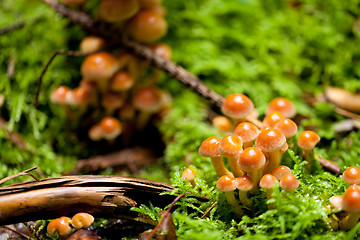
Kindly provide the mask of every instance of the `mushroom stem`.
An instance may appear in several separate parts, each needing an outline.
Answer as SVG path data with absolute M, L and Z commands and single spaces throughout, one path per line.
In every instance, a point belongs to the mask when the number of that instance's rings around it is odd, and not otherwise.
M 261 121 L 254 117 L 250 115 L 246 116 L 246 117 L 244 121 L 246 121 L 250 122 L 260 129 L 263 127 L 263 123 Z
M 273 192 L 273 189 L 266 189 L 267 200 L 269 200 L 273 198 L 272 196 Z M 268 205 L 268 209 L 275 209 L 276 205 L 275 207 L 275 203 L 269 203 Z
M 227 201 L 231 206 L 235 207 L 239 207 L 239 206 L 236 200 L 234 193 L 234 191 L 225 191 L 225 194 Z
M 217 175 L 220 177 L 224 175 L 231 176 L 229 177 L 234 177 L 234 174 L 227 169 L 224 164 L 221 157 L 211 157 L 211 161 L 214 169 Z
M 313 165 L 314 153 L 313 149 L 308 150 L 304 149 L 302 154 L 304 159 L 307 161 L 306 168 L 309 171 L 311 171 Z
M 348 230 L 354 227 L 357 223 L 360 217 L 360 213 L 350 212 L 349 213 L 345 218 L 343 218 L 340 222 L 340 228 L 343 230 Z
M 237 163 L 237 158 L 235 157 L 229 157 L 229 163 L 231 171 L 236 178 L 244 175 L 244 173 L 240 168 Z
M 277 151 L 268 152 L 265 154 L 268 160 L 268 162 L 265 166 L 263 171 L 263 175 L 272 173 L 272 172 L 276 167 L 280 165 L 282 155 L 279 150 L 275 150 Z
M 248 200 L 247 193 L 248 192 L 239 190 L 239 199 L 242 204 L 247 207 L 251 208 L 252 206 L 253 205 L 251 200 L 249 198 Z
M 247 172 L 247 176 L 249 176 L 253 182 L 253 186 L 251 190 L 250 191 L 251 193 L 255 193 L 258 189 L 258 184 L 260 180 L 260 179 L 262 176 L 261 174 L 263 170 L 263 168 L 258 169 L 260 170 L 249 171 Z

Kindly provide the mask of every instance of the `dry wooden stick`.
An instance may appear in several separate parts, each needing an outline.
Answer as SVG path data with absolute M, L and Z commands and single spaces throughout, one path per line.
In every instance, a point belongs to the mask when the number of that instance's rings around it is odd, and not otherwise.
M 0 185 L 4 184 L 4 183 L 20 176 L 27 175 L 31 176 L 32 177 L 37 181 L 41 181 L 37 177 L 30 173 L 28 173 L 34 170 L 38 168 L 37 167 L 36 165 L 35 167 L 33 167 L 24 171 L 13 175 L 2 179 L 1 181 L 0 179 Z
M 140 221 L 153 224 L 155 223 L 148 217 L 130 210 L 130 208 L 151 202 L 158 207 L 165 207 L 173 201 L 174 196 L 158 194 L 175 189 L 170 185 L 165 183 L 136 178 L 115 176 L 95 175 L 85 175 L 83 176 L 67 176 L 55 178 L 42 179 L 38 182 L 28 182 L 0 187 L 0 226 L 7 224 L 42 219 L 50 219 L 62 216 L 71 216 L 76 213 L 85 211 L 92 214 L 96 217 L 113 218 L 122 218 Z M 205 198 L 199 200 L 208 201 Z
M 216 206 L 218 202 L 216 200 L 210 207 L 203 215 L 200 219 L 202 219 Z

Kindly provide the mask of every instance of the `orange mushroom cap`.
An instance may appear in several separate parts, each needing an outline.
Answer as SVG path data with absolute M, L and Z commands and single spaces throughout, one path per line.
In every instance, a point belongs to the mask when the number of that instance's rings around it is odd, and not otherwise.
M 248 115 L 254 110 L 254 106 L 252 101 L 246 96 L 243 94 L 231 94 L 226 97 L 221 109 L 224 115 L 237 119 L 242 119 L 246 117 Z
M 231 134 L 230 135 L 226 135 L 220 142 L 219 149 L 220 154 L 226 157 L 233 157 L 239 154 L 242 149 L 242 143 L 241 138 L 235 135 Z
M 114 56 L 109 53 L 105 52 L 99 52 L 90 55 L 86 57 L 82 64 L 81 69 L 82 76 L 87 79 L 94 81 L 101 81 L 108 80 L 117 72 L 118 68 L 119 65 L 117 60 Z
M 71 223 L 74 227 L 78 229 L 83 228 L 87 228 L 91 226 L 94 221 L 94 217 L 90 214 L 86 213 L 78 213 L 74 215 L 72 219 L 72 223 Z
M 48 234 L 53 235 L 55 235 L 56 231 L 60 236 L 65 236 L 69 235 L 72 231 L 72 228 L 70 227 L 71 219 L 67 217 L 59 217 L 61 218 L 54 219 L 50 221 L 47 227 L 47 230 Z
M 147 43 L 155 42 L 162 37 L 167 33 L 167 23 L 165 19 L 157 13 L 148 9 L 146 9 L 139 12 L 132 18 L 128 24 L 128 30 L 131 36 L 136 40 L 140 42 Z
M 265 117 L 263 121 L 263 124 L 266 128 L 266 126 L 273 127 L 281 120 L 284 119 L 283 115 L 279 112 L 276 111 L 272 112 Z
M 279 112 L 286 118 L 293 118 L 296 114 L 296 110 L 295 106 L 291 103 L 291 101 L 286 98 L 282 97 L 276 97 L 278 98 L 274 98 L 269 104 L 266 110 L 266 113 L 267 115 L 274 111 L 278 111 Z
M 94 141 L 98 141 L 102 139 L 103 135 L 103 132 L 100 126 L 100 125 L 97 124 L 93 126 L 89 129 L 88 134 L 89 138 Z
M 256 140 L 255 145 L 255 146 L 259 148 L 264 152 L 270 152 L 274 151 L 279 150 L 283 147 L 286 142 L 286 138 L 285 137 L 279 130 L 272 128 L 268 128 L 262 129 Z
M 344 181 L 350 184 L 360 184 L 360 169 L 357 167 L 350 167 L 346 169 L 343 174 L 342 177 Z
M 305 131 L 301 133 L 298 139 L 298 141 L 297 143 L 299 147 L 306 150 L 310 150 L 314 148 L 316 144 L 320 141 L 320 138 L 315 132 L 311 131 Z
M 250 191 L 253 187 L 253 183 L 252 179 L 248 176 L 244 175 L 244 176 L 239 177 L 235 179 L 236 183 L 236 188 L 241 191 Z
M 342 205 L 342 209 L 352 212 L 360 212 L 360 187 L 355 184 L 353 184 L 346 190 L 344 195 L 343 198 Z
M 204 140 L 200 146 L 199 150 L 199 154 L 204 157 L 219 157 L 221 156 L 219 152 L 219 147 L 221 139 L 217 137 L 213 136 Z
M 290 119 L 281 119 L 275 124 L 275 128 L 279 130 L 287 139 L 292 137 L 296 135 L 298 128 L 295 122 L 294 122 Z
M 277 167 L 272 171 L 272 174 L 279 180 L 280 180 L 285 176 L 289 174 L 291 174 L 291 169 L 289 167 L 282 165 L 281 165 Z
M 153 52 L 157 55 L 161 56 L 166 59 L 171 59 L 172 54 L 172 50 L 171 50 L 170 46 L 164 43 L 158 43 L 152 47 Z
M 80 46 L 80 51 L 84 53 L 89 53 L 97 51 L 104 47 L 105 43 L 104 39 L 101 38 L 96 36 L 87 36 L 81 41 Z
M 329 201 L 330 201 L 332 208 L 341 209 L 342 207 L 343 196 L 341 195 L 335 195 L 331 197 L 330 197 Z
M 287 174 L 289 175 L 285 175 L 280 181 L 280 187 L 285 190 L 288 191 L 292 191 L 298 188 L 299 186 L 299 182 L 297 178 L 293 175 L 291 174 Z
M 50 98 L 53 103 L 61 104 L 65 104 L 66 103 L 67 95 L 71 89 L 65 86 L 57 86 L 59 87 L 55 88 L 51 94 Z
M 91 93 L 88 88 L 80 86 L 78 86 L 78 87 L 74 89 L 72 93 L 73 99 L 73 104 L 78 105 L 86 105 L 90 102 L 92 95 L 91 97 Z
M 115 91 L 125 91 L 129 89 L 133 86 L 135 82 L 132 76 L 126 71 L 121 71 L 117 73 L 116 73 L 110 81 L 110 90 Z
M 103 131 L 103 137 L 107 139 L 107 140 L 111 140 L 117 137 L 122 131 L 122 126 L 120 122 L 115 118 L 109 116 L 103 118 L 100 123 L 101 130 Z
M 217 185 L 216 185 L 219 190 L 222 191 L 226 192 L 227 191 L 234 191 L 236 188 L 236 182 L 235 178 L 230 177 L 226 175 L 220 177 L 218 181 L 217 180 Z
M 271 174 L 265 174 L 260 180 L 259 185 L 261 188 L 268 189 L 272 189 L 277 181 L 276 177 Z
M 260 130 L 253 124 L 249 122 L 243 122 L 239 124 L 236 127 L 233 134 L 239 136 L 242 140 L 244 142 L 248 142 L 252 141 L 256 139 L 260 132 Z
M 162 106 L 162 94 L 161 90 L 156 87 L 152 86 L 148 86 L 150 87 L 144 87 L 140 89 L 134 94 L 133 99 L 133 103 L 135 107 L 136 108 L 142 111 L 151 112 L 156 112 L 160 110 Z
M 242 170 L 247 171 L 252 171 L 257 170 L 261 168 L 265 165 L 266 161 L 265 155 L 263 153 L 259 148 L 255 147 L 249 147 L 242 151 L 239 156 L 238 161 L 239 166 Z
M 128 19 L 135 15 L 138 11 L 140 7 L 139 1 L 137 0 L 101 0 L 98 10 L 99 19 L 100 18 L 108 22 L 120 22 L 124 20 Z
M 115 110 L 116 109 L 118 109 L 124 105 L 125 101 L 125 97 L 123 94 L 114 92 L 107 92 L 103 95 L 102 102 L 103 107 L 111 112 Z
M 183 172 L 181 176 L 181 178 L 185 178 L 185 181 L 189 182 L 194 180 L 194 179 L 196 175 L 196 174 L 195 170 L 194 170 L 190 168 L 186 168 Z
M 223 116 L 216 116 L 212 121 L 213 126 L 220 131 L 224 132 L 228 132 L 232 130 L 233 126 L 230 120 L 227 118 Z

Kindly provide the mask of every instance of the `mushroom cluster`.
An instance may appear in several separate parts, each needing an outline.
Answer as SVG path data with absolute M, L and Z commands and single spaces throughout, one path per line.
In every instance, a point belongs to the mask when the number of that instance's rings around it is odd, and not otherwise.
M 47 226 L 47 233 L 52 236 L 57 234 L 60 236 L 66 236 L 70 235 L 73 231 L 72 227 L 70 225 L 77 229 L 85 228 L 89 228 L 92 224 L 94 221 L 94 217 L 90 214 L 81 212 L 76 214 L 70 219 L 69 217 L 65 217 L 65 216 L 55 219 L 51 220 Z
M 94 118 L 93 126 L 89 130 L 88 135 L 91 140 L 96 141 L 103 139 L 110 141 L 120 135 L 122 131 L 130 121 L 136 121 L 136 127 L 140 130 L 144 128 L 152 116 L 156 114 L 160 117 L 167 112 L 171 103 L 171 97 L 169 93 L 156 86 L 162 74 L 160 70 L 151 68 L 148 62 L 138 58 L 124 49 L 109 49 L 105 40 L 96 36 L 88 36 L 81 41 L 80 51 L 87 55 L 81 66 L 82 79 L 77 87 L 72 89 L 66 86 L 59 86 L 52 91 L 50 98 L 52 102 L 63 106 L 67 112 L 75 108 L 77 114 L 84 115 L 86 111 L 99 113 Z M 170 47 L 164 43 L 156 42 L 167 33 L 167 23 L 164 17 L 166 10 L 161 4 L 161 0 L 101 0 L 97 13 L 99 20 L 114 24 L 125 34 L 137 41 L 143 43 L 157 55 L 170 60 L 172 52 Z M 78 1 L 63 0 L 64 4 L 78 6 L 86 2 L 77 0 Z
M 268 199 L 271 198 L 272 192 L 276 182 L 283 189 L 290 192 L 295 190 L 299 185 L 298 179 L 293 175 L 288 167 L 281 165 L 282 155 L 289 148 L 295 147 L 295 136 L 298 132 L 298 128 L 295 122 L 291 120 L 296 114 L 296 110 L 294 106 L 288 99 L 281 97 L 276 98 L 271 101 L 266 110 L 266 115 L 263 121 L 259 121 L 256 116 L 256 111 L 252 102 L 248 97 L 242 94 L 231 94 L 225 98 L 222 108 L 223 114 L 229 118 L 222 116 L 215 120 L 213 125 L 221 131 L 230 133 L 221 139 L 215 136 L 210 137 L 203 141 L 199 149 L 199 155 L 210 158 L 214 169 L 219 178 L 217 185 L 218 189 L 225 192 L 227 200 L 231 206 L 238 206 L 238 202 L 235 198 L 234 193 L 235 188 L 239 190 L 239 200 L 245 206 L 250 207 L 252 204 L 247 197 L 247 192 L 255 193 L 259 187 L 266 191 Z M 316 144 L 320 141 L 320 137 L 313 131 L 305 131 L 300 134 L 297 142 L 297 146 L 303 149 L 303 158 L 308 162 L 309 170 L 311 170 L 312 163 L 315 159 L 313 150 Z M 230 170 L 224 164 L 224 159 L 228 159 L 228 163 Z M 237 124 L 232 133 L 230 132 L 233 128 L 232 122 Z M 274 208 L 274 205 L 269 205 L 268 208 Z
M 360 168 L 356 167 L 348 167 L 344 172 L 342 176 L 343 180 L 350 185 L 345 192 L 344 195 L 335 195 L 330 198 L 330 206 L 328 206 L 328 210 L 334 210 L 339 211 L 335 214 L 329 216 L 329 220 L 331 227 L 335 230 L 340 229 L 344 230 L 348 230 L 354 227 L 358 222 L 360 218 L 360 186 L 359 188 L 360 180 Z

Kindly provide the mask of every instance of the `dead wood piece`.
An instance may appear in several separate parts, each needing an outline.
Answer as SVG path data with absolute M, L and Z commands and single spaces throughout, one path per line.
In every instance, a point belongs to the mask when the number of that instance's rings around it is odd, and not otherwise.
M 324 95 L 326 99 L 327 100 L 335 105 L 340 108 L 352 112 L 360 112 L 360 93 L 355 94 L 351 92 L 341 88 L 333 87 L 330 86 L 326 87 Z
M 319 162 L 319 164 L 325 168 L 327 170 L 335 174 L 340 174 L 341 172 L 341 167 L 334 163 L 328 160 L 317 155 L 315 155 L 315 157 Z
M 96 217 L 113 218 L 121 218 L 139 221 L 154 224 L 149 218 L 130 210 L 130 208 L 142 204 L 147 204 L 151 201 L 154 206 L 164 207 L 171 203 L 174 197 L 169 195 L 158 195 L 162 192 L 174 190 L 169 184 L 138 178 L 98 175 L 86 175 L 82 176 L 68 176 L 53 178 L 43 179 L 38 182 L 29 182 L 21 183 L 0 187 L 0 226 L 7 224 L 42 219 L 50 219 L 62 216 L 71 216 L 79 212 L 88 212 Z
M 86 172 L 84 173 L 89 173 L 108 168 L 109 167 L 127 167 L 131 164 L 133 166 L 138 169 L 148 165 L 154 163 L 157 159 L 153 151 L 149 149 L 138 147 L 133 148 L 125 149 L 110 154 L 97 156 L 87 159 L 78 161 L 74 169 L 70 174 L 76 174 Z

